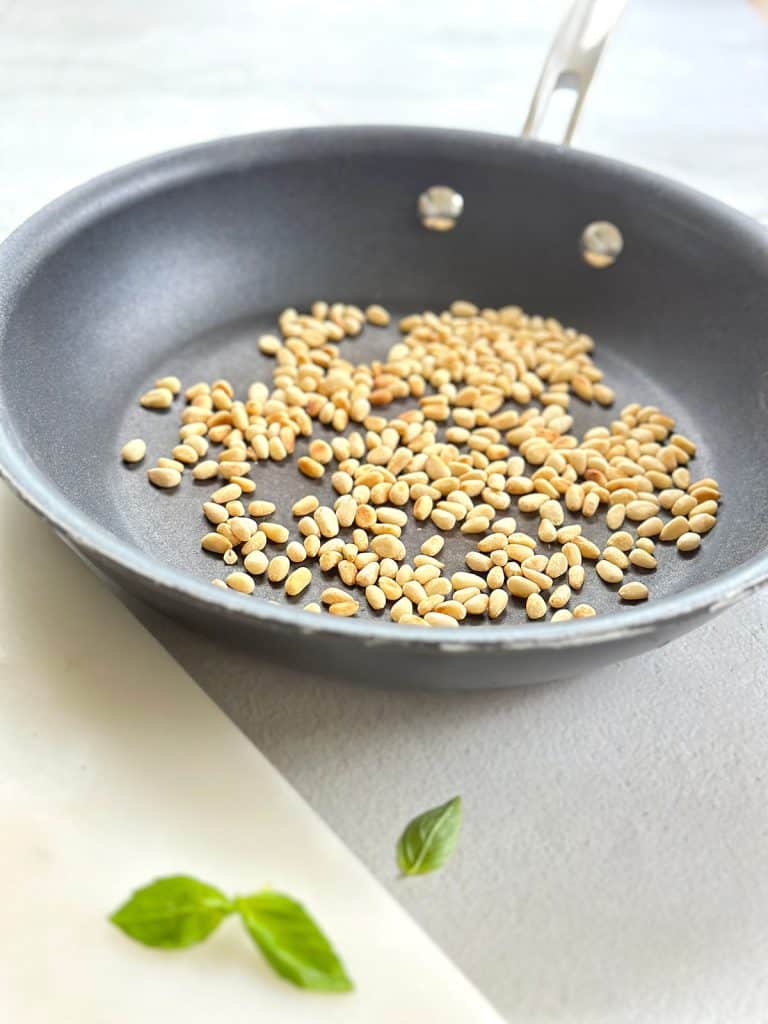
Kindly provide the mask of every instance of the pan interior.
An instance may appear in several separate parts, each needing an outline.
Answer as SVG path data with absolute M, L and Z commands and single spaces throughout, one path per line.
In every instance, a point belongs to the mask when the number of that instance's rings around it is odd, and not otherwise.
M 177 492 L 157 491 L 146 482 L 146 467 L 176 444 L 179 398 L 169 412 L 139 409 L 136 398 L 160 375 L 176 373 L 186 385 L 223 376 L 243 390 L 254 379 L 269 381 L 273 362 L 257 350 L 258 334 L 275 330 L 276 314 L 287 304 L 306 309 L 314 298 L 386 305 L 394 315 L 445 307 L 456 297 L 494 306 L 512 303 L 591 333 L 597 342 L 595 358 L 617 395 L 616 409 L 631 401 L 657 405 L 700 445 L 693 474 L 716 476 L 725 494 L 719 524 L 695 555 L 682 557 L 670 546 L 659 545 L 659 570 L 642 576 L 656 598 L 705 582 L 761 552 L 768 542 L 765 421 L 766 375 L 764 339 L 768 290 L 768 260 L 741 241 L 737 228 L 715 208 L 587 157 L 556 158 L 549 150 L 466 139 L 446 148 L 441 133 L 390 137 L 385 147 L 341 134 L 332 141 L 264 158 L 255 139 L 248 160 L 163 183 L 126 199 L 54 248 L 36 269 L 10 316 L 1 349 L 2 407 L 28 455 L 84 513 L 156 560 L 203 579 L 223 578 L 230 569 L 198 546 L 206 525 L 199 508 L 212 486 L 186 477 Z M 256 494 L 277 504 L 276 519 L 291 525 L 291 502 L 310 490 L 328 504 L 334 496 L 328 481 L 306 481 L 289 461 L 255 468 Z M 467 207 L 458 228 L 446 236 L 425 232 L 414 217 L 415 198 L 428 185 L 445 181 L 460 189 Z M 597 272 L 580 261 L 577 242 L 583 225 L 598 218 L 619 224 L 626 250 L 614 268 Z M 354 359 L 382 356 L 399 334 L 395 328 L 367 328 L 360 339 L 343 343 Z M 602 612 L 632 613 L 607 586 L 589 578 L 581 597 Z M 572 399 L 576 430 L 609 422 L 614 413 Z M 117 457 L 122 442 L 138 435 L 149 444 L 146 462 L 127 469 Z M 459 570 L 473 541 L 457 532 L 447 537 L 444 561 Z M 402 537 L 411 556 L 434 528 L 410 522 Z M 315 570 L 313 586 L 296 603 L 314 600 L 331 580 Z M 251 599 L 283 600 L 282 589 L 264 581 Z M 610 533 L 598 516 L 584 531 L 600 544 Z M 526 621 L 521 607 L 511 606 L 496 625 Z M 510 511 L 526 526 L 537 518 Z

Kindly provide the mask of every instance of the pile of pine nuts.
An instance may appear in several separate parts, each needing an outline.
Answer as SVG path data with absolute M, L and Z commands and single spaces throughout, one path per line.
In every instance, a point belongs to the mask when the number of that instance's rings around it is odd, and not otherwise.
M 259 578 L 282 585 L 289 598 L 301 595 L 312 582 L 311 564 L 345 585 L 328 587 L 305 611 L 353 617 L 362 602 L 402 624 L 450 627 L 479 616 L 502 617 L 511 598 L 523 603 L 528 619 L 561 622 L 595 615 L 593 607 L 577 601 L 589 568 L 625 602 L 646 601 L 650 591 L 641 579 L 624 580 L 628 568 L 646 576 L 656 569 L 656 542 L 675 544 L 680 553 L 694 552 L 715 524 L 721 492 L 714 478 L 693 479 L 688 466 L 696 451 L 695 443 L 674 431 L 675 421 L 653 406 L 627 405 L 608 426 L 595 426 L 577 438 L 569 410 L 572 398 L 609 407 L 615 398 L 592 359 L 593 339 L 555 320 L 526 315 L 518 306 L 482 310 L 458 300 L 446 312 L 415 314 L 399 322 L 403 338 L 391 347 L 385 362 L 356 363 L 342 355 L 339 342 L 359 336 L 366 323 L 385 327 L 391 319 L 385 308 L 315 302 L 308 315 L 286 308 L 279 317 L 279 334 L 261 336 L 258 349 L 275 359 L 272 387 L 252 382 L 243 401 L 227 379 L 187 387 L 177 444 L 147 472 L 156 488 L 177 488 L 187 467 L 196 480 L 211 480 L 214 489 L 201 508 L 209 527 L 200 545 L 235 569 L 213 584 L 251 595 Z M 294 529 L 271 519 L 276 505 L 256 494 L 253 472 L 259 462 L 296 456 L 296 469 L 312 482 L 328 475 L 338 497 L 330 508 L 310 492 L 293 505 Z M 450 572 L 441 558 L 445 534 L 457 530 L 474 540 L 464 568 Z M 162 377 L 139 401 L 147 409 L 169 409 L 183 388 L 177 377 Z M 402 539 L 410 520 L 435 527 L 411 559 Z M 602 548 L 587 536 L 582 527 L 602 519 L 612 533 Z M 121 449 L 124 462 L 141 462 L 147 450 L 143 440 L 134 438 Z M 538 517 L 530 533 L 509 513 L 515 510 Z M 386 415 L 388 405 L 410 399 L 409 408 Z M 330 430 L 326 438 L 312 437 L 316 421 Z M 268 545 L 282 550 L 269 557 Z

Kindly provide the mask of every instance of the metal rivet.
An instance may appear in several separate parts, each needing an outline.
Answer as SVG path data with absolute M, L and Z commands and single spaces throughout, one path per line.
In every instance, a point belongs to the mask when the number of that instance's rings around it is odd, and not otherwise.
M 429 188 L 418 197 L 418 213 L 424 227 L 430 230 L 443 231 L 451 230 L 456 224 L 463 211 L 464 201 L 462 196 L 451 187 L 439 185 Z
M 586 263 L 597 269 L 603 269 L 614 264 L 622 252 L 624 244 L 621 232 L 613 223 L 606 221 L 595 221 L 585 226 L 580 239 L 580 245 L 582 256 Z

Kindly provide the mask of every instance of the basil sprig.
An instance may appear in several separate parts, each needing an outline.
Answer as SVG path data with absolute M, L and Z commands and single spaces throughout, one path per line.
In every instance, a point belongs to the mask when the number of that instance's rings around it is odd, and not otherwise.
M 202 942 L 214 931 L 226 916 L 235 913 L 270 965 L 278 974 L 298 987 L 320 991 L 341 992 L 352 990 L 353 984 L 325 934 L 301 904 L 284 894 L 265 889 L 249 896 L 229 898 L 218 889 L 188 876 L 179 875 L 161 878 L 137 890 L 109 919 L 131 938 L 148 946 L 167 949 L 180 949 Z

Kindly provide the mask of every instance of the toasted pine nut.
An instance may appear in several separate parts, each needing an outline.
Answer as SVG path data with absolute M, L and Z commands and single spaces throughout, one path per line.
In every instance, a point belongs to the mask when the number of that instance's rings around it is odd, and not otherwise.
M 148 470 L 148 478 L 152 484 L 159 488 L 167 489 L 175 487 L 179 485 L 181 481 L 181 472 L 171 468 L 154 467 Z
M 359 609 L 359 603 L 353 599 L 347 598 L 344 600 L 335 602 L 329 606 L 328 610 L 333 616 L 350 617 L 356 615 Z
M 268 579 L 272 582 L 282 582 L 288 574 L 290 570 L 290 562 L 287 556 L 279 555 L 272 558 L 269 562 L 267 568 L 267 573 Z
M 527 617 L 532 620 L 537 620 L 542 618 L 546 615 L 547 605 L 541 596 L 537 593 L 532 593 L 527 597 L 525 609 Z
M 649 594 L 647 586 L 643 583 L 638 581 L 631 581 L 620 587 L 618 592 L 619 596 L 622 600 L 633 602 L 647 600 Z
M 311 582 L 312 578 L 312 574 L 309 568 L 303 566 L 291 572 L 285 581 L 284 589 L 289 596 L 296 596 L 302 592 Z
M 260 550 L 254 550 L 247 554 L 243 561 L 244 567 L 250 575 L 263 575 L 267 570 L 269 562 L 267 556 Z
M 255 587 L 253 579 L 245 573 L 237 571 L 229 574 L 225 580 L 226 584 L 232 589 L 244 594 L 250 594 L 254 591 Z
M 584 603 L 576 606 L 573 610 L 573 618 L 584 618 L 596 616 L 596 610 L 589 604 Z
M 694 532 L 686 532 L 677 537 L 676 545 L 679 551 L 684 552 L 691 552 L 699 548 L 701 541 L 700 535 Z
M 125 443 L 121 449 L 121 457 L 124 462 L 129 463 L 136 463 L 142 461 L 146 453 L 146 443 L 143 439 L 137 438 Z
M 617 584 L 622 582 L 624 578 L 624 574 L 620 568 L 612 562 L 602 559 L 596 563 L 596 570 L 601 579 L 605 582 L 611 584 Z
M 386 309 L 379 305 L 373 304 L 368 306 L 365 312 L 366 318 L 370 324 L 377 326 L 385 326 L 389 324 L 390 320 L 390 315 Z
M 140 403 L 144 408 L 155 409 L 165 409 L 171 406 L 174 396 L 173 392 L 166 387 L 156 387 L 146 392 L 141 396 Z

